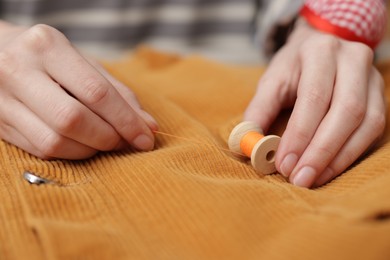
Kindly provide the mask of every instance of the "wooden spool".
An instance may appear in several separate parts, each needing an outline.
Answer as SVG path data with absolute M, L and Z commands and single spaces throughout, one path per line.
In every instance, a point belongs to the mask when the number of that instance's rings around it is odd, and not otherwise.
M 248 121 L 244 121 L 236 126 L 232 131 L 229 137 L 228 143 L 229 149 L 235 153 L 239 153 L 244 154 L 251 159 L 251 163 L 255 170 L 260 173 L 265 174 L 270 174 L 276 172 L 275 163 L 275 155 L 280 141 L 280 137 L 275 135 L 270 135 L 264 136 L 263 132 L 257 124 L 253 122 Z M 251 138 L 251 144 L 247 141 Z M 253 138 L 257 138 L 254 141 Z

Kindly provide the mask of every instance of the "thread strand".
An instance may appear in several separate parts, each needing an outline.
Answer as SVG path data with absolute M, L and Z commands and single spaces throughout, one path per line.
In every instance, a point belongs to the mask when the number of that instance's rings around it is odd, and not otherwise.
M 240 148 L 243 153 L 249 158 L 251 158 L 252 150 L 253 152 L 254 147 L 258 142 L 260 140 L 265 136 L 255 131 L 251 131 L 244 135 L 240 142 Z
M 195 143 L 193 144 L 203 145 L 216 148 L 223 151 L 236 154 L 241 156 L 245 156 L 244 154 L 236 152 L 230 150 L 217 145 L 199 141 L 197 141 L 191 138 L 184 137 L 171 134 L 155 130 L 153 130 L 153 133 L 161 135 L 163 135 L 174 138 L 184 140 L 188 142 Z

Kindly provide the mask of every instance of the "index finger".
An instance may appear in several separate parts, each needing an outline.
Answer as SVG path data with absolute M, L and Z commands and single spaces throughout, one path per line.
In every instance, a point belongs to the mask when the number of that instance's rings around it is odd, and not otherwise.
M 154 144 L 154 138 L 150 129 L 144 121 L 137 113 L 124 99 L 108 80 L 90 64 L 67 42 L 60 42 L 58 47 L 47 53 L 44 66 L 49 75 L 64 88 L 90 109 L 111 125 L 126 141 L 141 150 L 149 150 L 153 148 Z
M 302 69 L 297 92 L 297 99 L 291 116 L 280 143 L 276 160 L 277 167 L 282 174 L 286 177 L 290 175 L 296 164 L 313 137 L 323 118 L 326 114 L 330 104 L 333 91 L 333 87 L 336 75 L 336 61 L 331 48 L 323 48 L 321 52 L 313 49 L 308 51 L 303 59 L 302 57 Z
M 256 122 L 265 133 L 274 121 L 282 109 L 291 106 L 295 100 L 295 91 L 300 72 L 300 67 L 295 64 L 295 55 L 293 55 L 289 49 L 282 49 L 275 56 L 262 77 L 258 84 L 256 93 L 247 108 L 244 114 L 244 120 Z

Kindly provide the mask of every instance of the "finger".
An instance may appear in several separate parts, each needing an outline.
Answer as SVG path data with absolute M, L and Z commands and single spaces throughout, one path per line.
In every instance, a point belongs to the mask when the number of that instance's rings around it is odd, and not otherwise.
M 149 150 L 153 148 L 154 144 L 154 137 L 146 123 L 142 119 L 126 101 L 121 96 L 108 80 L 106 79 L 75 50 L 75 49 L 65 46 L 60 46 L 51 52 L 48 52 L 44 66 L 49 74 L 63 87 L 74 95 L 80 101 L 111 125 L 125 140 L 141 150 Z M 66 67 L 67 71 L 62 70 Z
M 1 91 L 0 96 L 0 135 L 1 139 L 22 149 L 27 152 L 41 158 L 45 157 L 38 150 L 35 146 L 32 145 L 30 141 L 29 141 L 16 129 L 7 123 L 6 118 L 9 118 L 10 111 L 14 112 L 14 108 L 10 109 L 10 101 L 13 97 Z
M 309 188 L 326 168 L 334 158 L 350 136 L 361 123 L 366 112 L 368 77 L 371 65 L 367 62 L 366 57 L 360 56 L 351 64 L 351 57 L 344 51 L 339 58 L 337 68 L 337 76 L 334 89 L 331 106 L 326 116 L 322 121 L 311 141 L 305 150 L 295 168 L 290 176 L 290 181 L 295 185 Z
M 65 92 L 61 87 L 45 74 L 39 71 L 29 71 L 25 80 L 19 82 L 15 91 L 16 97 L 30 109 L 34 113 L 40 117 L 43 122 L 54 131 L 63 136 L 76 141 L 80 143 L 98 150 L 112 150 L 117 146 L 121 139 L 114 129 L 106 122 L 79 102 Z
M 3 122 L 0 126 L 0 130 L 2 139 L 7 142 L 14 145 L 31 154 L 35 156 L 43 159 L 45 156 L 29 141 L 16 129 L 4 123 Z M 50 158 L 46 158 L 44 159 L 48 159 Z
M 297 87 L 300 71 L 300 67 L 294 63 L 295 60 L 287 50 L 283 49 L 277 54 L 269 65 L 266 71 L 259 82 L 256 93 L 247 108 L 244 114 L 244 120 L 256 122 L 265 133 L 283 108 L 291 105 L 294 103 L 296 96 L 296 85 Z
M 333 48 L 323 48 L 319 53 L 316 48 L 309 49 L 302 59 L 302 69 L 297 94 L 297 99 L 291 116 L 285 131 L 282 137 L 276 156 L 276 167 L 284 176 L 288 177 L 295 167 L 299 159 L 309 144 L 329 107 L 333 91 L 333 86 L 336 74 L 336 61 Z
M 158 130 L 158 124 L 155 118 L 151 115 L 142 109 L 142 108 L 136 96 L 131 89 L 115 78 L 102 67 L 98 64 L 93 66 L 98 66 L 97 68 L 102 74 L 116 89 L 119 93 L 124 99 L 137 113 L 146 123 L 151 130 L 154 131 Z
M 313 186 L 318 187 L 328 182 L 340 174 L 370 148 L 382 135 L 384 131 L 386 122 L 385 113 L 386 110 L 384 96 L 383 92 L 384 86 L 383 80 L 377 71 L 373 69 L 370 78 L 368 92 L 367 112 L 361 124 L 347 141 L 334 159 L 315 182 Z
M 16 145 L 32 154 L 44 159 L 58 158 L 65 159 L 82 159 L 90 157 L 97 152 L 95 149 L 88 147 L 68 138 L 59 135 L 53 131 L 45 124 L 33 113 L 21 103 L 15 100 L 10 100 L 5 108 L 4 118 L 7 125 L 8 138 L 6 140 Z M 18 117 L 12 116 L 16 113 Z

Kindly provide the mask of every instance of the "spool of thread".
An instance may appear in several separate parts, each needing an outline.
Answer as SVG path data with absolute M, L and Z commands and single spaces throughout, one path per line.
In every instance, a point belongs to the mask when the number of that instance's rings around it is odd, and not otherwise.
M 253 122 L 248 121 L 244 121 L 236 126 L 232 131 L 229 137 L 228 143 L 229 149 L 235 153 L 242 153 L 251 159 L 251 163 L 255 170 L 263 174 L 270 174 L 276 172 L 275 163 L 275 155 L 280 141 L 280 137 L 275 135 L 268 135 L 264 136 L 263 131 Z

